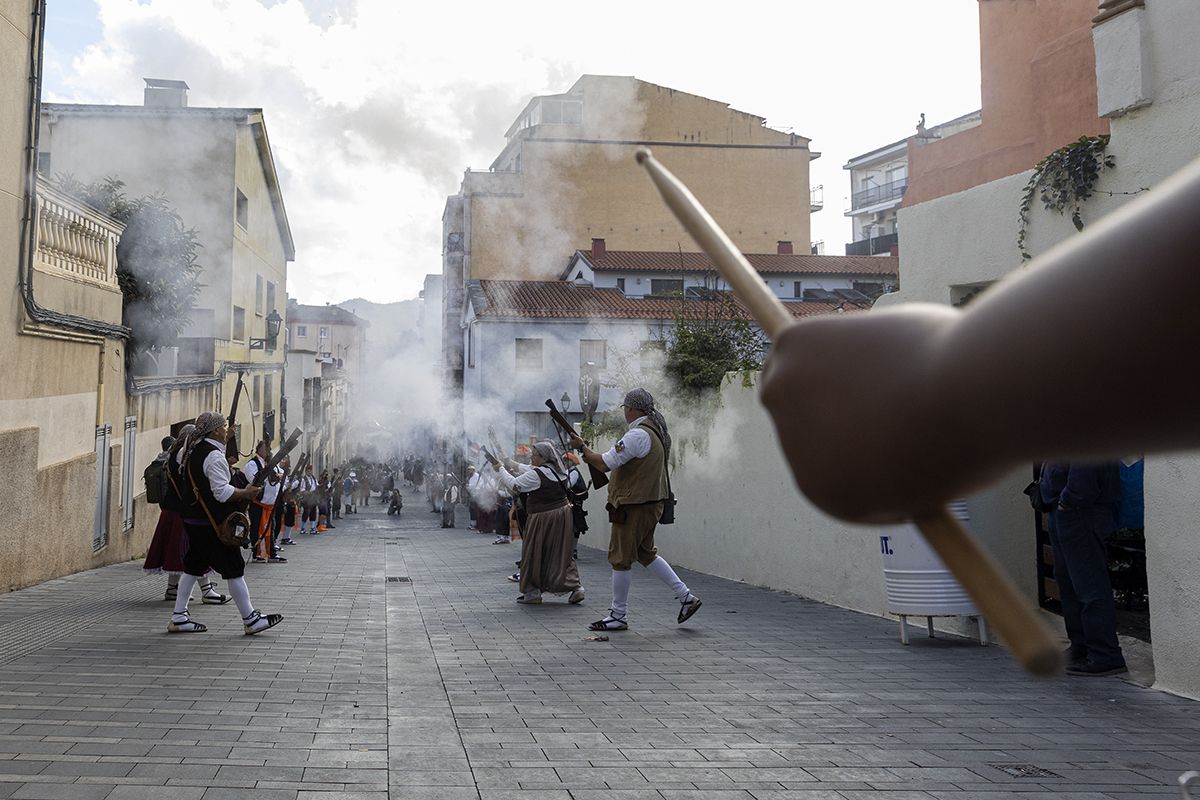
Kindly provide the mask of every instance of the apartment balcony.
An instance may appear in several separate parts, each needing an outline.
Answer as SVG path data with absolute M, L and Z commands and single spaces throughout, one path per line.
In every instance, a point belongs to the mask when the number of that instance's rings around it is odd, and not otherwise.
M 907 188 L 907 179 L 903 178 L 874 186 L 870 186 L 865 189 L 853 193 L 851 211 L 855 211 L 902 198 Z
M 55 188 L 39 176 L 37 191 L 37 246 L 35 267 L 42 271 L 52 274 L 118 291 L 116 250 L 124 226 Z
M 845 253 L 848 256 L 877 255 L 886 255 L 891 253 L 892 249 L 898 247 L 898 234 L 892 233 L 846 244 Z
M 810 213 L 820 212 L 824 207 L 823 190 L 823 185 L 819 185 L 811 188 L 810 193 Z

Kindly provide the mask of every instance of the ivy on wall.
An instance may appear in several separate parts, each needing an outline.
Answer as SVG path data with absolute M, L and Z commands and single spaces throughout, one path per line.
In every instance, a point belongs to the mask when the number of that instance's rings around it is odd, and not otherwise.
M 1017 245 L 1024 261 L 1032 258 L 1025 248 L 1030 212 L 1035 196 L 1039 197 L 1045 209 L 1055 211 L 1062 215 L 1070 211 L 1071 220 L 1077 230 L 1083 230 L 1084 224 L 1081 215 L 1081 206 L 1095 191 L 1095 185 L 1102 170 L 1115 167 L 1115 157 L 1106 153 L 1110 137 L 1105 134 L 1094 136 L 1083 136 L 1071 143 L 1054 151 L 1039 162 L 1024 189 L 1019 209 L 1019 226 Z

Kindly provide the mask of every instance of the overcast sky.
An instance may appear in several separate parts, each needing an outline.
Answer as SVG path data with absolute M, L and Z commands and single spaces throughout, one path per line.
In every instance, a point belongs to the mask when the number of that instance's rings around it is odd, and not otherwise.
M 191 105 L 263 107 L 297 249 L 287 291 L 304 303 L 338 302 L 358 295 L 382 302 L 416 297 L 426 273 L 440 273 L 440 220 L 446 196 L 456 191 L 464 168 L 486 168 L 502 148 L 504 131 L 532 95 L 564 91 L 582 73 L 627 75 L 728 103 L 737 109 L 766 117 L 768 125 L 809 137 L 822 158 L 812 164 L 812 183 L 824 185 L 825 210 L 813 215 L 812 236 L 840 255 L 848 238 L 848 173 L 841 168 L 848 158 L 912 134 L 922 111 L 932 125 L 979 108 L 978 18 L 975 0 L 855 0 L 721 3 L 401 2 L 397 0 L 48 0 L 45 101 L 141 104 L 144 76 L 185 80 Z

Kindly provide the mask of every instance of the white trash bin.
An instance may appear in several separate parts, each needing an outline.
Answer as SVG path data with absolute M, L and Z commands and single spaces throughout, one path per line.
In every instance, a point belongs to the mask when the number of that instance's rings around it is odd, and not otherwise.
M 981 644 L 987 644 L 986 624 L 979 611 L 959 583 L 913 524 L 888 527 L 879 539 L 883 561 L 887 612 L 900 616 L 901 639 L 904 644 L 909 644 L 907 621 L 908 616 L 926 617 L 929 637 L 934 635 L 932 618 L 954 616 L 972 617 L 978 619 Z M 951 502 L 949 509 L 952 516 L 965 523 L 969 521 L 965 500 Z

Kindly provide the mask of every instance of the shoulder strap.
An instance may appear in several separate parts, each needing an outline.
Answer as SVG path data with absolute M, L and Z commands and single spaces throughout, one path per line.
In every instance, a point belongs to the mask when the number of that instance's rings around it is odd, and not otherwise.
M 644 427 L 656 436 L 664 450 L 664 472 L 666 477 L 668 492 L 669 496 L 671 493 L 671 483 L 669 469 L 669 460 L 667 451 L 663 442 L 662 435 L 654 424 L 648 420 L 644 420 L 638 427 Z

